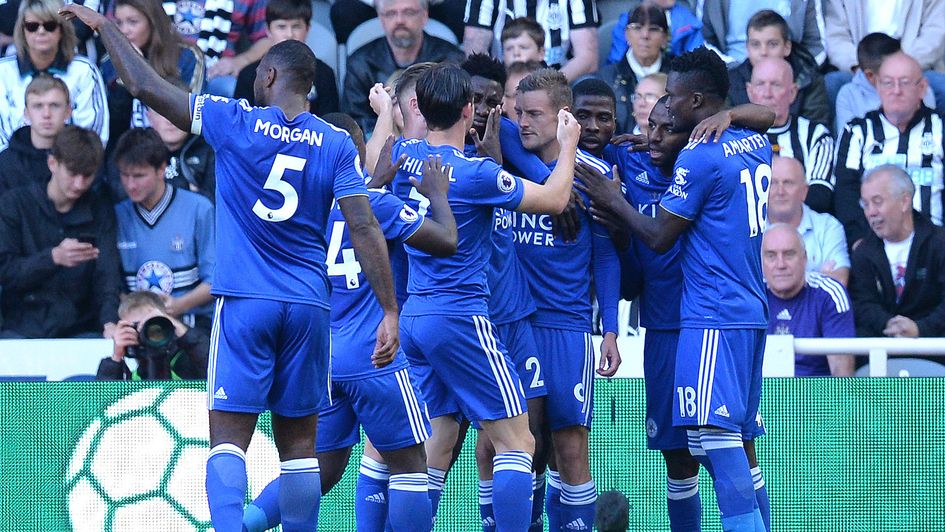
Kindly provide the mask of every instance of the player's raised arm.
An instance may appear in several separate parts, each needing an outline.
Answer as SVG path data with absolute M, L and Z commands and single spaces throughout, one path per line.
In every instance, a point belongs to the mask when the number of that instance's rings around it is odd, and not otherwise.
M 114 23 L 95 11 L 79 4 L 67 4 L 59 10 L 60 15 L 68 21 L 77 18 L 99 34 L 102 42 L 109 54 L 124 85 L 131 94 L 166 118 L 183 131 L 191 131 L 190 103 L 188 94 L 170 83 L 155 72 L 142 55 L 119 30 Z
M 570 112 L 563 109 L 558 112 L 557 138 L 559 145 L 559 152 L 556 166 L 544 185 L 539 185 L 526 180 L 522 181 L 524 193 L 521 202 L 516 210 L 522 212 L 545 214 L 560 214 L 567 207 L 574 179 L 577 144 L 580 136 L 580 126 Z
M 430 203 L 429 217 L 424 221 L 419 230 L 406 240 L 407 244 L 435 256 L 447 257 L 454 254 L 457 250 L 458 234 L 456 223 L 447 198 L 452 167 L 448 165 L 443 168 L 441 156 L 431 156 L 424 162 L 422 182 L 411 176 L 411 182 L 420 194 L 427 198 Z
M 363 271 L 380 305 L 384 311 L 384 317 L 378 329 L 378 336 L 373 359 L 391 361 L 399 346 L 398 304 L 396 300 L 386 242 L 371 208 L 368 198 L 362 194 L 338 199 L 339 206 L 348 225 L 350 238 Z

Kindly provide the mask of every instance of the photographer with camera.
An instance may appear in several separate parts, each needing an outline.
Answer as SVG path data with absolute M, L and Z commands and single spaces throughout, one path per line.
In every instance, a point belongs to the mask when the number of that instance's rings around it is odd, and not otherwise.
M 187 327 L 183 322 L 169 315 L 161 297 L 155 293 L 147 291 L 136 291 L 122 297 L 118 310 L 119 318 L 113 338 L 114 346 L 112 356 L 102 359 L 96 374 L 96 380 L 191 380 L 206 379 L 210 342 L 209 337 L 199 329 Z M 138 369 L 132 372 L 125 361 L 125 357 L 135 358 L 138 362 Z

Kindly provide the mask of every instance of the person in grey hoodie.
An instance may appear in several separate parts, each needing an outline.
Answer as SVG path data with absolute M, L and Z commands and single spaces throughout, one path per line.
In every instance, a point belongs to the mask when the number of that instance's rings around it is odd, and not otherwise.
M 901 51 L 901 41 L 882 33 L 877 32 L 866 35 L 858 44 L 857 55 L 859 68 L 853 77 L 852 81 L 842 86 L 837 97 L 835 111 L 836 116 L 834 133 L 838 135 L 851 120 L 865 116 L 868 112 L 878 109 L 880 105 L 880 99 L 875 86 L 877 73 L 883 60 L 888 56 Z M 930 87 L 926 92 L 923 101 L 926 106 L 932 109 L 936 108 L 936 100 Z

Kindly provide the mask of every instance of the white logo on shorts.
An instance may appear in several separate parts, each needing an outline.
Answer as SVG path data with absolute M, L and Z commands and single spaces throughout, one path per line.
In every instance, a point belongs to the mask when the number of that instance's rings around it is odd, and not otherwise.
M 223 387 L 222 386 L 218 388 L 214 394 L 214 399 L 220 399 L 224 400 L 228 399 L 228 398 Z
M 658 430 L 658 426 L 652 418 L 648 418 L 646 421 L 646 430 L 648 438 L 655 438 L 657 434 Z
M 583 383 L 579 383 L 574 386 L 573 391 L 574 396 L 578 401 L 582 403 L 585 401 L 585 397 Z
M 728 418 L 730 415 L 726 405 L 723 404 L 714 411 L 714 414 L 719 416 Z

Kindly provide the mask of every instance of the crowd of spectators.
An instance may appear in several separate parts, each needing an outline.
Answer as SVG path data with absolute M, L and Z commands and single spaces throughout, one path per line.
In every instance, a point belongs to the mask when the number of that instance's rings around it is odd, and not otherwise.
M 85 0 L 110 17 L 159 74 L 186 90 L 244 98 L 252 104 L 257 65 L 270 46 L 286 40 L 331 40 L 342 54 L 317 59 L 317 81 L 309 94 L 312 112 L 321 115 L 340 111 L 352 116 L 368 135 L 419 131 L 423 124 L 413 89 L 418 69 L 431 62 L 460 61 L 476 52 L 489 54 L 503 62 L 505 83 L 485 104 L 503 103 L 503 113 L 512 118 L 517 83 L 542 66 L 558 67 L 572 84 L 592 76 L 608 84 L 616 95 L 615 133 L 647 134 L 647 115 L 664 92 L 670 59 L 702 45 L 714 50 L 730 65 L 730 104 L 753 103 L 771 108 L 776 121 L 767 133 L 775 154 L 768 192 L 767 217 L 773 229 L 765 238 L 763 260 L 772 311 L 770 332 L 807 336 L 940 337 L 945 333 L 945 159 L 945 0 L 753 0 L 629 0 L 606 0 L 502 2 L 487 0 L 316 0 L 331 8 L 313 11 L 313 0 Z M 0 336 L 7 338 L 113 337 L 128 323 L 118 315 L 120 294 L 146 290 L 159 295 L 157 309 L 185 330 L 209 332 L 213 265 L 214 152 L 201 137 L 179 129 L 130 95 L 88 28 L 57 16 L 62 0 L 11 0 L 0 5 Z M 847 357 L 797 361 L 799 373 L 849 375 L 853 366 Z M 344 47 L 356 27 L 377 17 L 381 33 L 354 50 Z M 334 35 L 309 35 L 313 22 L 332 28 Z M 449 32 L 428 32 L 430 19 L 441 22 Z M 122 351 L 116 347 L 114 372 L 121 373 Z

